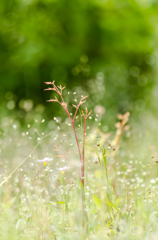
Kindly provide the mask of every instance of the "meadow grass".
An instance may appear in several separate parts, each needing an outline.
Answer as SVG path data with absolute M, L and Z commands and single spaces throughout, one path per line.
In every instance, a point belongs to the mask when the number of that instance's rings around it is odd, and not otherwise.
M 71 119 L 67 119 L 62 124 L 59 117 L 54 117 L 53 132 L 44 120 L 36 120 L 29 124 L 22 130 L 17 120 L 13 120 L 9 118 L 2 122 L 0 129 L 0 178 L 1 182 L 0 191 L 0 239 L 5 240 L 23 240 L 31 239 L 36 240 L 43 239 L 55 239 L 59 240 L 66 239 L 75 239 L 96 240 L 100 239 L 139 240 L 156 240 L 158 237 L 158 185 L 157 152 L 152 139 L 148 133 L 137 126 L 130 131 L 127 125 L 129 114 L 122 115 L 118 115 L 119 120 L 116 125 L 117 130 L 115 134 L 104 133 L 99 129 L 98 122 L 95 122 L 96 116 L 92 114 L 87 118 L 88 124 L 84 130 L 84 124 L 81 120 L 83 116 L 81 111 L 75 126 L 74 125 L 78 141 L 76 145 L 76 137 L 73 130 Z M 83 146 L 83 134 L 85 135 L 84 156 L 84 186 L 81 177 L 81 160 L 78 154 L 78 149 Z

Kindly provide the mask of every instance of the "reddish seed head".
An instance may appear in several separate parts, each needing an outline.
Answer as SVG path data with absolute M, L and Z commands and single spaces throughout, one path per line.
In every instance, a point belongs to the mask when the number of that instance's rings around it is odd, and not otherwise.
M 94 163 L 97 164 L 98 162 L 97 158 L 95 161 L 94 159 Z
M 45 84 L 50 85 L 48 84 L 52 84 L 52 82 L 45 82 Z

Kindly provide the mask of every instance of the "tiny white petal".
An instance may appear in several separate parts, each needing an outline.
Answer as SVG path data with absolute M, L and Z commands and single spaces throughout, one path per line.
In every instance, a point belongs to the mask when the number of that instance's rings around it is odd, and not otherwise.
M 69 167 L 65 166 L 62 168 L 57 168 L 57 170 L 62 171 L 66 171 L 64 170 L 69 169 Z
M 54 158 L 44 157 L 46 158 L 39 160 L 38 158 L 37 162 L 46 162 L 54 160 L 52 159 Z

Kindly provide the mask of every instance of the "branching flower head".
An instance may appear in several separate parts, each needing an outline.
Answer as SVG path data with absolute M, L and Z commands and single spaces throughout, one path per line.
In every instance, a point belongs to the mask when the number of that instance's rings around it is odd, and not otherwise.
M 87 119 L 90 115 L 92 111 L 92 109 L 88 114 L 88 110 L 86 109 L 85 115 L 83 111 L 81 111 L 84 118 L 85 119 Z
M 72 104 L 72 106 L 76 108 L 75 114 L 74 115 L 72 119 L 70 115 L 70 114 L 67 108 L 67 104 L 64 100 L 62 94 L 63 89 L 65 89 L 65 87 L 63 87 L 60 85 L 61 86 L 56 86 L 55 83 L 55 81 L 51 82 L 44 82 L 48 85 L 53 85 L 53 88 L 48 88 L 44 90 L 50 90 L 54 91 L 60 96 L 61 100 L 60 102 L 56 96 L 55 97 L 54 99 L 47 100 L 47 102 L 58 102 L 66 111 L 72 123 L 74 122 L 76 116 L 80 106 L 85 102 L 87 101 L 85 99 L 89 96 L 82 97 L 79 102 L 78 105 L 76 105 Z M 90 116 L 91 111 L 89 114 Z

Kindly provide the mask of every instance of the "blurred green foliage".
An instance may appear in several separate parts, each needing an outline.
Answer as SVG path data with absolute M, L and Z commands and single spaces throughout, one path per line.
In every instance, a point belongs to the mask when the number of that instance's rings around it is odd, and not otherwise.
M 152 89 L 155 89 L 157 72 L 156 71 L 157 31 L 156 27 L 158 8 L 158 3 L 154 0 L 126 0 L 91 0 L 87 1 L 81 0 L 72 1 L 68 0 L 10 0 L 9 2 L 5 0 L 1 0 L 0 3 L 0 75 L 0 93 L 1 109 L 9 101 L 7 108 L 12 110 L 21 108 L 28 113 L 35 106 L 38 113 L 42 113 L 44 109 L 45 101 L 50 97 L 50 93 L 42 91 L 45 87 L 44 82 L 55 80 L 57 84 L 66 85 L 69 90 L 90 94 L 90 99 L 89 104 L 92 109 L 97 105 L 103 106 L 107 111 L 109 117 L 119 112 L 131 111 L 135 110 L 139 112 L 152 106 L 156 110 L 155 99 L 151 99 L 152 93 Z M 56 105 L 50 110 L 48 104 L 46 108 L 46 112 L 50 117 L 50 112 L 61 114 Z M 26 115 L 21 112 L 18 116 L 22 117 Z

